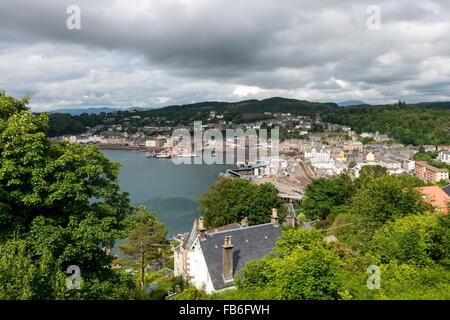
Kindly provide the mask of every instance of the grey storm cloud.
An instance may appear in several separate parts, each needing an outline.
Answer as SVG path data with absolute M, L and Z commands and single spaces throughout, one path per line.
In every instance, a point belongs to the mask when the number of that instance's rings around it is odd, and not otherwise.
M 293 0 L 99 0 L 95 1 L 81 0 L 0 0 L 0 87 L 15 95 L 29 94 L 35 110 L 79 106 L 147 107 L 207 100 L 238 100 L 244 98 L 264 98 L 276 95 L 318 101 L 333 101 L 357 99 L 375 103 L 403 99 L 408 101 L 449 99 L 450 79 L 450 2 L 443 0 L 383 0 L 377 1 L 343 0 L 339 1 Z M 66 27 L 67 7 L 75 4 L 81 9 L 81 30 L 70 30 Z M 371 31 L 366 24 L 368 17 L 367 8 L 374 5 L 381 9 L 381 29 Z

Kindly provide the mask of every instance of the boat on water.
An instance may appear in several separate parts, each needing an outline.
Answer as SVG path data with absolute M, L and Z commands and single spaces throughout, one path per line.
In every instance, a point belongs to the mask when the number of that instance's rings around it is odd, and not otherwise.
M 175 155 L 174 156 L 182 158 L 185 158 L 198 157 L 198 154 L 192 153 L 184 153 Z
M 166 159 L 171 158 L 171 155 L 167 153 L 159 153 L 161 154 L 157 154 L 155 157 L 155 158 L 162 159 Z
M 154 150 L 153 152 L 149 153 L 151 152 L 146 152 L 146 156 L 147 158 L 156 157 L 156 154 Z

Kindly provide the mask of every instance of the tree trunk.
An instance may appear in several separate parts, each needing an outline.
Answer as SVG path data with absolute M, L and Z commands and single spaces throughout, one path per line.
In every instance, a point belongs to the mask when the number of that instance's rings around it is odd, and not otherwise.
M 141 256 L 141 290 L 144 291 L 144 287 L 145 271 L 144 254 L 143 243 L 142 240 L 140 244 Z

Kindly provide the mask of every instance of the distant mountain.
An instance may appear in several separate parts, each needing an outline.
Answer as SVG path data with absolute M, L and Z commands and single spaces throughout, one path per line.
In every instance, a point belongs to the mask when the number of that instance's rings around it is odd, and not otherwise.
M 368 104 L 364 102 L 359 100 L 347 100 L 349 101 L 345 101 L 337 103 L 338 106 L 342 107 L 351 106 L 362 105 L 366 105 Z
M 96 108 L 92 107 L 94 108 L 78 108 L 58 109 L 50 111 L 48 112 L 53 113 L 61 113 L 73 115 L 80 115 L 84 113 L 92 114 L 109 113 L 121 110 L 117 108 L 103 107 Z

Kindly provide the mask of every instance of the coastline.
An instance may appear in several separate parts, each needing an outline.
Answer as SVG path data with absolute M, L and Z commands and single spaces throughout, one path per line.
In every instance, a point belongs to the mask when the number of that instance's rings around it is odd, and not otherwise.
M 96 145 L 98 149 L 105 150 L 118 150 L 125 151 L 144 152 L 154 152 L 152 151 L 158 152 L 164 149 L 160 148 L 144 147 L 125 146 L 111 145 Z

